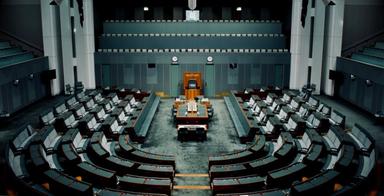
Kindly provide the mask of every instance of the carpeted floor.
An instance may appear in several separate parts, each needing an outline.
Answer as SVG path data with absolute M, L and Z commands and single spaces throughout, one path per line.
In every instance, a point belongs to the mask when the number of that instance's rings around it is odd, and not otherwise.
M 207 141 L 202 142 L 194 141 L 181 142 L 177 140 L 177 132 L 171 113 L 173 99 L 162 99 L 160 103 L 159 108 L 152 122 L 146 142 L 139 146 L 146 151 L 163 154 L 172 154 L 176 155 L 176 173 L 208 173 L 208 156 L 214 154 L 218 154 L 230 152 L 246 148 L 246 144 L 241 144 L 238 138 L 223 99 L 213 99 L 211 100 L 214 110 L 214 115 L 209 124 L 209 128 L 207 136 Z M 176 177 L 175 181 L 175 185 L 196 185 L 209 186 L 209 177 Z M 210 191 L 206 190 L 174 190 L 173 195 L 211 195 Z

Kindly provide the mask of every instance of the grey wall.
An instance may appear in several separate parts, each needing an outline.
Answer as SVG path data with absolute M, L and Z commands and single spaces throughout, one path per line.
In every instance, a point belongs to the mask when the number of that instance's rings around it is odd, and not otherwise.
M 0 2 L 0 29 L 6 32 L 34 45 L 39 48 L 43 49 L 42 33 L 41 10 L 40 4 L 40 0 L 4 0 Z
M 380 31 L 384 30 L 384 0 L 346 0 L 344 19 L 343 42 L 343 49 L 352 45 L 367 38 Z
M 49 95 L 49 81 L 45 83 L 42 79 L 42 73 L 48 69 L 48 57 L 42 57 L 31 60 L 8 66 L 4 66 L 0 68 L 0 115 L 11 114 L 22 108 L 27 106 L 32 103 L 44 97 Z M 18 79 L 19 83 L 17 85 L 13 82 Z
M 288 87 L 289 83 L 290 61 L 290 53 L 256 53 L 248 54 L 228 53 L 224 54 L 216 53 L 154 53 L 150 54 L 142 53 L 95 53 L 95 64 L 96 80 L 97 86 L 105 87 L 106 86 L 115 86 L 129 88 L 140 88 L 155 91 L 162 91 L 170 95 L 170 82 L 174 81 L 170 72 L 171 60 L 172 56 L 177 56 L 179 60 L 179 74 L 178 78 L 182 79 L 182 74 L 187 71 L 196 71 L 201 72 L 204 76 L 206 59 L 208 55 L 212 56 L 214 60 L 215 72 L 214 76 L 215 86 L 214 93 L 218 94 L 225 91 L 250 87 L 258 87 L 270 85 L 282 87 Z M 153 70 L 147 67 L 147 63 L 155 63 L 157 67 Z M 229 63 L 237 63 L 237 69 L 229 69 Z
M 375 114 L 378 112 L 384 112 L 384 80 L 381 78 L 384 78 L 384 69 L 380 67 L 368 65 L 360 62 L 349 59 L 343 58 L 337 58 L 337 71 L 342 73 L 342 77 L 340 83 L 336 84 L 336 95 L 373 114 Z M 371 80 L 373 84 L 370 86 L 366 86 L 366 80 Z M 352 73 L 356 78 L 353 80 L 350 78 Z

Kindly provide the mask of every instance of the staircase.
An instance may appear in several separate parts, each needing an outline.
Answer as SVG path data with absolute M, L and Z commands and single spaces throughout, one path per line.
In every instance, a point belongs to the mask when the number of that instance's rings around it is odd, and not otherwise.
M 21 62 L 30 60 L 34 58 L 34 56 L 32 52 L 24 51 L 19 47 L 13 46 L 7 41 L 0 41 L 0 67 L 6 66 L 9 65 L 16 64 Z
M 32 50 L 26 51 L 22 48 L 13 44 L 18 41 L 5 41 L 1 35 L 0 44 L 0 76 L 8 76 L 0 78 L 0 118 L 6 117 L 10 117 L 13 113 L 46 96 L 50 93 L 48 82 L 43 80 L 43 72 L 49 69 L 47 57 L 41 57 Z
M 359 51 L 354 53 L 351 55 L 351 59 L 374 65 L 379 66 L 384 68 L 384 39 L 383 41 L 379 41 L 374 44 L 373 46 L 369 47 L 367 47 Z

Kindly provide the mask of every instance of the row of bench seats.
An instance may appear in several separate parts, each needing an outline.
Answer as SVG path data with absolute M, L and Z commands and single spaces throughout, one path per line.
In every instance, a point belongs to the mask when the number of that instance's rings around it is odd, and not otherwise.
M 357 124 L 350 130 L 345 130 L 345 118 L 342 114 L 319 102 L 316 98 L 308 96 L 298 96 L 292 92 L 287 92 L 279 96 L 270 92 L 263 100 L 254 94 L 248 95 L 243 94 L 233 99 L 240 102 L 239 107 L 243 110 L 248 112 L 247 117 L 256 117 L 257 124 L 265 123 L 256 134 L 256 138 L 265 138 L 266 142 L 258 139 L 265 148 L 268 144 L 272 144 L 272 153 L 268 153 L 262 158 L 250 156 L 251 150 L 247 149 L 236 154 L 239 158 L 231 154 L 210 157 L 209 161 L 210 169 L 211 184 L 214 194 L 218 195 L 222 193 L 240 194 L 240 192 L 251 192 L 257 190 L 267 190 L 273 188 L 285 189 L 291 195 L 307 195 L 307 193 L 315 194 L 322 189 L 328 193 L 339 194 L 349 193 L 353 190 L 360 192 L 364 190 L 363 184 L 367 182 L 374 168 L 375 162 L 374 140 L 367 131 Z M 313 124 L 317 121 L 329 124 L 320 129 Z M 273 130 L 278 132 L 272 138 L 266 130 Z M 269 119 L 258 118 L 263 113 Z M 343 188 L 334 189 L 335 184 Z M 279 111 L 285 110 L 285 116 Z M 289 112 L 290 116 L 286 118 Z M 279 127 L 277 131 L 275 127 Z
M 199 20 L 193 22 L 200 22 L 204 23 L 209 22 L 243 22 L 248 23 L 246 22 L 255 23 L 278 23 L 281 21 L 277 20 Z M 117 22 L 124 23 L 128 23 L 126 22 L 135 23 L 142 22 L 146 23 L 151 22 L 168 22 L 172 23 L 177 22 L 187 22 L 183 20 L 105 20 L 105 22 L 115 23 L 114 22 L 119 23 Z
M 203 53 L 287 53 L 289 49 L 143 49 L 138 48 L 134 49 L 98 49 L 98 52 L 111 53 L 178 53 L 182 52 Z
M 75 96 L 70 98 L 63 103 L 58 104 L 53 110 L 50 110 L 44 113 L 40 117 L 41 123 L 44 125 L 54 125 L 59 130 L 67 130 L 71 128 L 77 128 L 85 135 L 89 134 L 94 131 L 101 129 L 110 137 L 113 137 L 114 135 L 128 132 L 132 138 L 142 142 L 145 138 L 151 122 L 159 103 L 159 98 L 151 92 L 148 97 L 144 99 L 140 102 L 136 101 L 134 96 L 130 95 L 121 100 L 118 97 L 116 93 L 110 93 L 107 98 L 102 98 L 100 92 L 88 96 L 83 91 Z
M 164 37 L 146 36 L 130 37 L 132 36 L 122 37 L 115 36 L 105 37 L 102 36 L 98 38 L 99 42 L 99 48 L 132 49 L 140 48 L 149 50 L 150 49 L 165 49 L 169 48 L 174 49 L 184 50 L 186 52 L 188 48 L 195 49 L 204 48 L 208 46 L 211 48 L 220 49 L 252 49 L 256 47 L 263 49 L 285 49 L 285 37 L 281 36 L 277 36 L 247 37 L 246 36 L 242 37 L 221 37 L 211 36 L 213 37 L 203 36 L 198 37 L 176 36 Z
M 119 34 L 111 33 L 113 34 L 108 33 L 106 34 L 102 34 L 101 37 L 284 37 L 284 34 L 257 34 L 253 33 L 245 34 L 244 33 L 232 34 L 227 33 L 227 34 L 222 33 L 220 34 L 196 34 L 174 33 L 152 33 L 148 34 L 146 33 L 140 34 L 133 33 L 135 34 L 129 34 L 125 33 Z
M 126 111 L 132 113 L 153 98 L 142 99 L 140 103 L 134 100 L 132 96 L 125 101 L 119 99 L 116 95 L 102 96 L 98 91 L 91 91 L 66 100 L 64 105 L 60 104 L 40 118 L 43 128 L 34 130 L 31 126 L 24 126 L 13 140 L 9 142 L 7 154 L 8 165 L 13 179 L 26 185 L 32 191 L 45 194 L 74 194 L 91 195 L 102 192 L 105 188 L 110 187 L 110 191 L 143 195 L 161 193 L 169 195 L 172 188 L 172 182 L 174 174 L 175 160 L 173 156 L 165 156 L 148 153 L 140 150 L 127 143 L 132 149 L 127 159 L 120 157 L 111 149 L 118 141 L 125 142 L 124 138 L 130 138 L 126 133 L 120 133 L 115 137 L 107 137 L 108 131 L 104 131 L 103 126 L 110 127 L 108 119 L 116 115 L 115 122 L 121 116 L 125 116 L 124 107 L 135 105 L 135 109 L 130 108 Z M 92 110 L 98 107 L 97 103 L 107 103 L 112 105 L 109 116 L 98 115 L 99 120 L 105 117 L 104 122 L 108 122 L 90 132 L 79 131 L 80 124 L 84 124 L 88 129 L 95 124 L 95 117 L 89 118 Z M 76 111 L 80 110 L 78 105 L 82 105 L 87 113 L 78 118 L 77 122 L 78 126 L 69 126 L 62 129 L 56 129 L 55 123 L 62 114 L 66 113 L 75 116 L 70 110 Z M 98 111 L 105 111 L 102 106 Z M 164 162 L 160 161 L 164 156 Z M 123 108 L 117 106 L 124 106 Z

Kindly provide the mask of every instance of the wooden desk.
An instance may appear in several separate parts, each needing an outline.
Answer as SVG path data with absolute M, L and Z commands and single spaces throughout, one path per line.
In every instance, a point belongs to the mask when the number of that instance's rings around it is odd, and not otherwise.
M 177 124 L 206 124 L 208 120 L 208 113 L 207 106 L 193 101 L 189 101 L 177 107 L 176 120 Z M 191 106 L 191 105 L 195 105 L 196 107 Z

